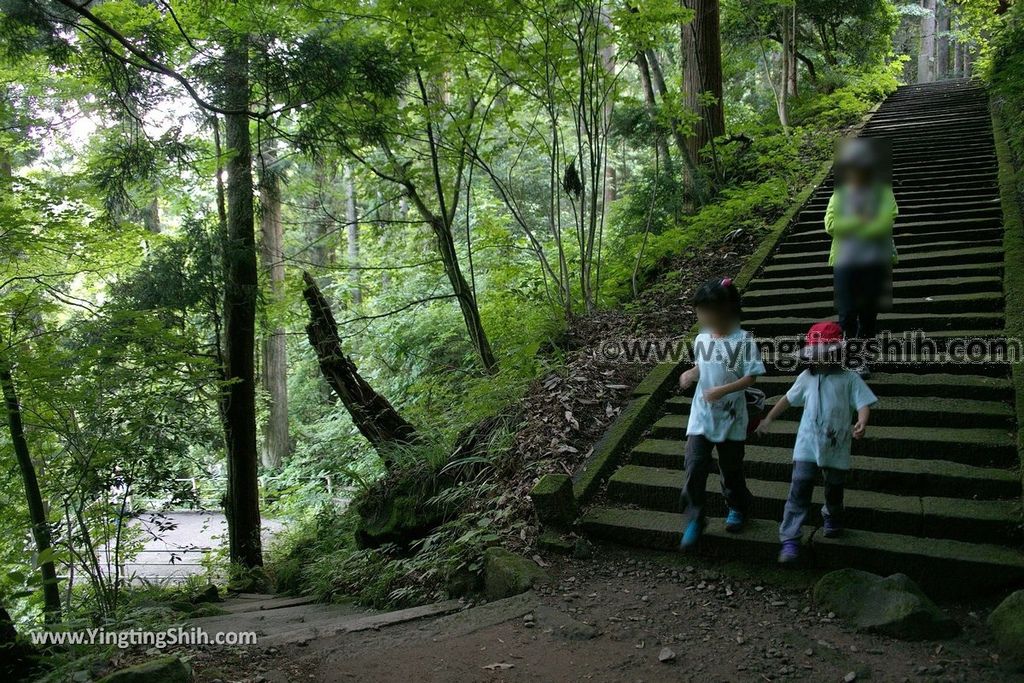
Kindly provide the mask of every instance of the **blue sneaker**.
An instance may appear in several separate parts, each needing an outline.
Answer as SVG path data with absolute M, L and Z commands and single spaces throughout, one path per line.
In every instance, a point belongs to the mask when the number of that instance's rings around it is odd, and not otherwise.
M 742 531 L 745 525 L 746 521 L 745 515 L 739 511 L 734 509 L 729 509 L 729 511 L 725 521 L 725 530 L 731 533 L 738 533 Z
M 835 538 L 841 536 L 843 531 L 843 528 L 839 522 L 835 520 L 832 516 L 823 514 L 823 535 L 827 538 Z
M 779 564 L 792 564 L 798 561 L 800 552 L 800 541 L 796 539 L 782 541 L 782 546 L 778 558 Z
M 686 526 L 680 542 L 680 550 L 687 551 L 695 547 L 699 541 L 704 529 L 704 521 L 695 519 L 688 522 Z

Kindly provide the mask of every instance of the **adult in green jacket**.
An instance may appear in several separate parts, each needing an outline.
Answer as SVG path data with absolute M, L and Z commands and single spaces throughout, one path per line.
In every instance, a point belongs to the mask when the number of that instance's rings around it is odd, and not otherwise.
M 855 139 L 848 142 L 840 152 L 835 168 L 836 186 L 825 213 L 825 230 L 832 238 L 829 261 L 834 270 L 834 290 L 838 321 L 848 342 L 856 340 L 862 346 L 877 335 L 877 320 L 879 312 L 886 310 L 891 302 L 892 270 L 898 259 L 893 239 L 893 229 L 898 210 L 888 172 L 887 157 L 881 140 Z M 857 368 L 865 377 L 868 373 L 866 358 L 861 358 Z

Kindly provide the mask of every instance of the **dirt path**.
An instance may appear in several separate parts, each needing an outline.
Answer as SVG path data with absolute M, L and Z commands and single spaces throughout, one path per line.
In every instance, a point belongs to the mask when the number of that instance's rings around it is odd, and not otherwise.
M 807 593 L 814 576 L 776 572 L 754 576 L 742 566 L 713 567 L 670 555 L 643 555 L 602 547 L 597 559 L 586 561 L 558 558 L 548 568 L 555 582 L 528 595 L 467 609 L 455 614 L 382 628 L 259 648 L 255 651 L 211 650 L 192 653 L 198 681 L 475 681 L 749 681 L 782 680 L 825 681 L 861 680 L 884 681 L 1024 681 L 1001 667 L 983 624 L 991 604 L 945 605 L 964 628 L 960 637 L 940 643 L 906 643 L 882 637 L 853 633 L 839 621 L 815 610 Z

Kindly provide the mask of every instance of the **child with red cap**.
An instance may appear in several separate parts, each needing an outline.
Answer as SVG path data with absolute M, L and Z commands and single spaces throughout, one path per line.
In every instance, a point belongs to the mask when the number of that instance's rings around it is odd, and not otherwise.
M 804 407 L 797 433 L 791 485 L 779 534 L 782 547 L 779 556 L 779 563 L 792 563 L 798 559 L 802 534 L 801 529 L 809 510 L 816 480 L 820 471 L 824 481 L 825 503 L 822 512 L 824 536 L 831 538 L 841 534 L 844 490 L 846 475 L 850 468 L 852 440 L 862 438 L 865 434 L 871 407 L 877 402 L 877 398 L 859 375 L 843 366 L 843 329 L 835 322 L 821 322 L 812 326 L 806 336 L 806 344 L 799 355 L 810 366 L 799 375 L 794 384 L 765 417 L 757 429 L 759 436 L 768 433 L 775 418 L 791 406 Z

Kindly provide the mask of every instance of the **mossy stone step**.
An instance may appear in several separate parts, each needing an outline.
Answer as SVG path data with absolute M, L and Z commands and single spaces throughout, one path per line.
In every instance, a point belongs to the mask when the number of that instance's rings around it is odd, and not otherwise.
M 878 329 L 899 333 L 920 330 L 927 332 L 945 332 L 947 337 L 950 330 L 964 331 L 969 336 L 1001 336 L 1004 326 L 1004 316 L 1002 312 L 955 312 L 948 311 L 940 315 L 929 313 L 883 313 L 878 316 Z M 747 311 L 742 325 L 762 335 L 778 335 L 799 334 L 806 331 L 809 326 L 809 320 L 806 316 L 792 317 L 760 317 L 751 315 Z M 824 317 L 829 320 L 835 320 L 835 314 Z M 938 336 L 929 333 L 929 337 Z
M 1019 470 L 979 467 L 939 460 L 901 459 L 857 456 L 847 481 L 848 488 L 912 496 L 935 496 L 955 498 L 969 492 L 975 499 L 984 500 L 1019 498 L 1022 492 Z M 788 448 L 763 446 L 748 443 L 745 450 L 744 473 L 751 478 L 786 482 L 790 480 L 792 471 L 792 450 Z M 646 439 L 633 449 L 630 463 L 638 466 L 680 470 L 684 469 L 685 440 Z
M 909 354 L 904 359 L 876 360 L 871 363 L 872 379 L 879 374 L 899 374 L 907 376 L 919 375 L 980 376 L 1005 379 L 1010 374 L 1011 366 L 1005 357 L 990 356 L 982 361 L 966 363 L 956 356 L 951 356 L 945 352 L 934 354 Z M 768 376 L 791 376 L 799 367 L 792 354 L 765 355 L 762 349 L 762 353 Z
M 892 458 L 914 458 L 946 460 L 978 466 L 1005 467 L 1017 461 L 1016 441 L 1011 431 L 1002 429 L 940 427 L 911 427 L 869 426 L 866 437 L 854 441 L 852 451 L 856 455 L 868 455 Z M 799 422 L 780 420 L 772 424 L 772 432 L 758 439 L 760 444 L 768 446 L 793 447 Z M 659 418 L 652 428 L 652 435 L 656 438 L 685 439 L 688 415 L 669 415 Z
M 953 266 L 982 263 L 1001 262 L 1004 256 L 1002 247 L 985 246 L 972 248 L 939 250 L 925 253 L 913 253 L 900 257 L 895 273 L 903 266 L 910 268 L 917 268 L 925 266 Z M 832 274 L 833 268 L 828 265 L 828 251 L 788 255 L 777 264 L 773 261 L 765 268 L 765 272 L 775 273 L 811 275 L 817 273 Z
M 845 494 L 844 524 L 850 528 L 864 529 L 936 538 L 952 538 L 985 542 L 1020 541 L 1020 500 L 976 500 L 957 498 L 923 498 L 864 490 L 850 489 Z M 684 473 L 678 470 L 628 465 L 621 468 L 609 479 L 607 489 L 609 498 L 620 503 L 635 504 L 647 509 L 674 512 L 682 512 L 680 496 Z M 789 482 L 758 479 L 748 476 L 747 484 L 753 498 L 750 516 L 761 519 L 781 520 L 790 487 Z M 727 511 L 725 500 L 714 482 L 709 482 L 707 505 L 709 515 L 724 515 Z M 823 487 L 817 486 L 814 492 L 814 504 L 810 517 L 811 523 L 817 526 L 820 522 L 820 507 L 824 502 Z
M 921 233 L 939 233 L 950 235 L 944 239 L 957 238 L 968 239 L 974 236 L 975 231 L 1001 228 L 1002 220 L 1000 212 L 988 216 L 960 217 L 914 215 L 897 218 L 894 228 L 894 236 L 898 245 L 903 236 Z M 822 220 L 801 220 L 794 224 L 790 238 L 804 238 L 808 236 L 821 237 L 828 237 Z M 797 240 L 792 244 L 806 244 Z
M 1015 422 L 1015 414 L 1009 404 L 1000 401 L 896 396 L 888 396 L 872 409 L 870 423 L 876 426 L 904 426 L 927 427 L 935 426 L 954 427 L 977 427 L 1001 429 L 1013 429 Z M 673 414 L 688 414 L 692 400 L 689 396 L 675 396 L 666 401 L 666 409 Z M 782 415 L 783 419 L 799 419 L 802 408 L 791 407 Z M 773 406 L 785 391 L 777 391 L 770 394 L 768 403 Z M 767 385 L 759 384 L 759 388 L 767 392 Z
M 935 299 L 954 301 L 973 297 L 984 298 L 998 297 L 1002 302 L 1002 278 L 993 276 L 893 282 L 893 294 L 896 301 Z M 813 302 L 834 302 L 834 287 L 768 288 L 772 281 L 754 281 L 751 287 L 741 296 L 745 311 L 750 311 L 752 307 L 763 307 L 770 306 L 787 309 L 794 304 Z
M 1017 549 L 997 545 L 938 539 L 920 538 L 906 535 L 849 529 L 840 539 L 826 539 L 816 533 L 805 549 L 802 563 L 821 569 L 853 567 L 886 575 L 901 571 L 916 580 L 926 591 L 942 591 L 945 596 L 958 597 L 988 593 L 1024 582 L 1024 554 Z M 579 522 L 582 529 L 594 537 L 628 545 L 669 550 L 677 550 L 684 519 L 680 514 L 648 510 L 595 507 L 588 511 Z M 722 518 L 711 518 L 698 550 L 701 555 L 767 565 L 774 564 L 779 547 L 777 522 L 753 519 L 742 534 L 726 533 Z
M 889 373 L 874 372 L 868 382 L 873 392 L 883 400 L 883 405 L 893 398 L 914 397 L 927 397 L 980 400 L 985 401 L 1011 401 L 1014 395 L 1012 385 L 1008 379 L 977 375 Z M 796 372 L 778 375 L 766 375 L 758 378 L 757 386 L 769 396 L 777 396 L 786 392 L 795 380 Z
M 933 241 L 918 243 L 908 243 L 898 239 L 896 245 L 901 260 L 913 256 L 924 255 L 933 252 L 946 252 L 957 249 L 988 247 L 1001 248 L 1002 242 L 1001 236 L 997 239 L 985 238 L 980 235 L 974 235 L 983 231 L 972 231 L 972 238 L 959 238 L 955 239 L 943 238 L 938 241 Z M 816 241 L 801 243 L 799 251 L 781 251 L 776 253 L 772 260 L 773 264 L 814 261 L 809 254 L 820 254 L 827 260 L 831 246 L 831 239 L 821 239 Z
M 899 265 L 893 272 L 894 287 L 904 283 L 911 283 L 922 280 L 942 280 L 957 281 L 968 278 L 985 277 L 1002 279 L 1003 262 L 989 262 L 981 264 L 913 267 Z M 802 274 L 791 269 L 787 272 L 774 273 L 766 270 L 761 272 L 757 279 L 753 280 L 747 291 L 753 293 L 762 289 L 797 288 L 814 288 L 831 287 L 833 283 L 833 270 L 829 268 L 819 268 L 812 274 Z
M 896 244 L 901 253 L 909 250 L 914 251 L 929 245 L 936 246 L 940 244 L 967 245 L 982 245 L 1001 244 L 1003 239 L 1003 230 L 998 224 L 988 228 L 976 228 L 966 235 L 953 230 L 942 232 L 902 232 L 896 238 Z M 812 250 L 816 248 L 830 245 L 832 240 L 818 224 L 813 230 L 791 237 L 779 247 L 778 253 L 782 254 L 800 251 Z
M 931 313 L 929 314 L 996 312 L 1003 310 L 1004 298 L 1001 292 L 984 292 L 971 294 L 939 295 L 909 298 L 893 298 L 891 310 L 898 314 Z M 786 312 L 802 317 L 806 320 L 832 318 L 835 313 L 835 307 L 831 292 L 827 292 L 827 298 L 823 297 L 813 301 L 789 302 L 777 301 L 776 305 L 764 306 L 744 306 L 743 312 L 746 319 L 758 319 L 778 313 L 780 306 L 784 306 Z

